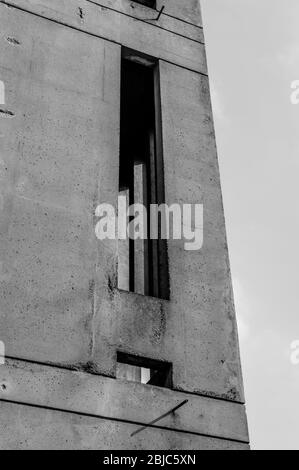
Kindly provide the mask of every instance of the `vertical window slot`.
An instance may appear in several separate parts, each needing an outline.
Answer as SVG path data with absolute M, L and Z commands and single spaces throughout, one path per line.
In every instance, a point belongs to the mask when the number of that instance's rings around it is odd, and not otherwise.
M 124 49 L 121 70 L 121 105 L 119 194 L 126 197 L 128 206 L 139 204 L 145 207 L 144 230 L 146 231 L 144 239 L 133 239 L 133 222 L 140 213 L 131 213 L 129 218 L 131 235 L 129 240 L 119 240 L 118 249 L 118 287 L 124 290 L 165 299 L 169 299 L 169 288 L 167 246 L 166 240 L 150 240 L 151 227 L 150 204 L 161 204 L 165 203 L 161 113 L 159 71 L 158 62 L 153 59 L 139 55 L 135 52 Z

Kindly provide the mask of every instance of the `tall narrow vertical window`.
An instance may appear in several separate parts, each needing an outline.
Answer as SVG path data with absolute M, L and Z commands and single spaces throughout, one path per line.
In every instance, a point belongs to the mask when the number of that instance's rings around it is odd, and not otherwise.
M 162 135 L 159 69 L 158 61 L 141 56 L 124 48 L 122 57 L 121 78 L 121 116 L 120 139 L 120 161 L 119 192 L 126 200 L 127 206 L 134 204 L 142 204 L 146 209 L 147 217 L 143 226 L 147 235 L 146 239 L 128 239 L 119 241 L 118 278 L 118 285 L 121 289 L 165 299 L 169 299 L 169 287 L 167 245 L 166 241 L 159 238 L 154 240 L 150 239 L 151 227 L 150 204 L 163 204 L 165 199 Z

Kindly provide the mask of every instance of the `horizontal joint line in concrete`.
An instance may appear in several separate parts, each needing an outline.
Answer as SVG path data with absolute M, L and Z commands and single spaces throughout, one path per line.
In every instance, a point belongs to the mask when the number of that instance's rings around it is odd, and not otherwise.
M 95 376 L 103 377 L 117 380 L 112 376 L 85 370 L 75 367 L 64 365 L 52 363 L 46 363 L 39 361 L 9 356 L 5 356 L 5 359 L 9 360 L 16 361 L 43 366 L 51 368 L 55 368 L 72 372 L 78 372 Z M 198 397 L 220 401 L 223 401 L 229 403 L 239 405 L 245 405 L 245 403 L 243 402 L 226 398 L 200 393 L 188 391 L 173 388 L 169 390 L 177 393 L 181 393 Z
M 9 356 L 6 355 L 4 359 L 9 360 L 16 361 L 25 363 L 53 368 L 73 372 L 78 372 L 94 376 L 98 376 L 106 378 L 114 379 L 114 377 L 113 376 L 95 372 L 91 371 L 87 371 L 83 369 L 84 364 L 82 362 L 82 368 L 81 368 L 74 366 L 70 366 L 59 364 L 54 363 L 50 363 L 39 361 L 21 358 Z
M 140 18 L 110 7 L 97 3 L 92 0 L 84 0 L 92 4 L 106 9 L 117 13 L 124 16 L 129 17 L 141 22 L 146 23 L 152 26 L 163 30 L 179 36 L 191 41 L 195 42 L 199 44 L 205 45 L 205 43 L 189 37 L 177 32 L 163 27 L 158 24 L 153 23 L 151 22 L 156 20 L 152 19 L 144 19 Z M 178 20 L 178 18 L 172 17 L 173 18 Z M 187 23 L 193 26 L 196 26 L 189 23 Z
M 60 21 L 50 18 L 15 5 L 5 0 L 0 0 L 0 4 L 6 5 L 7 7 L 16 9 L 25 13 L 27 13 L 45 20 L 67 27 L 71 29 L 96 38 L 121 46 L 124 46 L 121 43 L 87 31 Z M 199 71 L 173 62 L 162 58 L 158 60 L 160 60 L 170 64 L 203 76 L 208 77 L 208 74 Z
M 218 396 L 208 395 L 203 393 L 199 393 L 195 392 L 182 390 L 178 389 L 171 389 L 176 392 L 181 393 L 187 394 L 204 398 L 211 399 L 228 403 L 241 405 L 245 406 L 245 402 L 236 400 L 234 400 Z
M 167 16 L 182 22 L 192 26 L 194 27 L 202 30 L 203 28 L 203 26 L 201 25 L 197 25 L 190 22 L 181 18 L 175 16 L 167 13 L 166 12 L 164 13 L 163 11 L 163 15 Z M 158 10 L 157 11 L 158 13 Z
M 96 419 L 118 422 L 125 424 L 129 424 L 139 426 L 145 426 L 148 428 L 157 429 L 179 433 L 198 436 L 225 441 L 241 443 L 242 444 L 249 444 L 249 441 L 245 441 L 236 439 L 229 438 L 222 436 L 211 435 L 202 433 L 198 433 L 191 431 L 176 429 L 171 428 L 157 425 L 153 425 L 141 422 L 132 421 L 119 418 L 115 418 L 81 412 L 57 408 L 49 406 L 16 401 L 5 399 L 0 398 L 0 402 L 11 404 L 19 406 L 26 406 L 32 408 L 49 411 L 51 411 L 69 414 L 82 417 L 86 417 Z

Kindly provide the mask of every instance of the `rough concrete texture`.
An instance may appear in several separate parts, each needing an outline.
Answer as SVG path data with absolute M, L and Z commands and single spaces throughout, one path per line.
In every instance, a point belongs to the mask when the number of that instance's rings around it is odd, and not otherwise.
M 172 15 L 180 19 L 191 23 L 198 26 L 202 26 L 202 21 L 200 4 L 200 0 L 157 0 L 157 9 L 160 10 L 163 5 L 165 6 L 166 14 Z
M 26 450 L 34 449 L 39 450 L 124 450 L 128 449 L 133 450 L 163 450 L 167 449 L 174 450 L 192 450 L 196 449 L 205 450 L 249 450 L 249 446 L 246 444 L 200 436 L 196 436 L 178 432 L 149 428 L 133 437 L 130 436 L 136 429 L 136 424 L 105 420 L 52 410 L 43 410 L 25 405 L 5 403 L 0 403 L 1 420 L 0 425 L 0 447 L 9 450 L 13 449 Z M 16 427 L 16 420 L 19 425 Z
M 187 431 L 194 434 L 207 434 L 213 436 L 222 436 L 229 440 L 246 441 L 248 437 L 246 418 L 243 405 L 184 393 L 178 393 L 172 390 L 114 379 L 85 373 L 80 371 L 72 371 L 36 364 L 30 364 L 23 361 L 7 360 L 6 365 L 0 368 L 0 399 L 17 402 L 66 410 L 70 412 L 83 413 L 111 419 L 120 419 L 141 424 L 150 422 L 183 401 L 189 400 L 176 414 L 172 414 L 164 418 L 159 424 L 165 428 L 181 431 Z
M 9 4 L 17 6 L 55 22 L 66 24 L 81 31 L 104 38 L 123 46 L 141 51 L 147 54 L 203 73 L 207 72 L 206 58 L 201 28 L 196 28 L 197 39 L 189 41 L 194 38 L 194 26 L 190 32 L 190 25 L 178 27 L 175 18 L 167 18 L 166 23 L 163 27 L 157 24 L 153 18 L 153 10 L 133 2 L 133 10 L 129 2 L 122 4 L 121 14 L 117 9 L 117 2 L 113 2 L 114 9 L 101 6 L 87 0 L 60 0 L 38 0 L 9 0 Z M 146 21 L 136 21 L 147 9 Z M 155 12 L 154 17 L 158 17 Z M 105 4 L 105 0 L 101 5 Z
M 94 211 L 101 197 L 108 202 L 117 189 L 117 166 L 119 122 L 119 97 L 115 92 L 119 87 L 120 47 L 83 34 L 14 9 L 8 9 L 1 4 L 2 45 L 1 64 L 1 78 L 6 84 L 6 100 L 8 109 L 15 114 L 15 118 L 0 121 L 5 137 L 1 138 L 1 164 L 3 209 L 1 219 L 1 260 L 2 265 L 1 328 L 7 355 L 56 362 L 87 362 L 92 348 L 92 325 L 97 243 L 94 231 Z M 9 36 L 18 38 L 20 45 L 13 45 L 5 39 Z
M 152 10 L 127 0 L 38 0 L 0 0 L 0 78 L 6 85 L 6 104 L 0 106 L 0 174 L 1 184 L 0 207 L 0 333 L 8 357 L 50 364 L 46 371 L 37 372 L 33 365 L 10 363 L 4 375 L 12 387 L 2 390 L 0 399 L 24 404 L 1 403 L 1 426 L 6 425 L 9 433 L 2 433 L 2 448 L 219 448 L 247 448 L 248 432 L 243 404 L 244 398 L 223 211 L 204 48 L 199 5 L 196 0 L 164 0 L 165 12 L 158 23 L 151 20 Z M 184 251 L 184 241 L 169 241 L 169 258 L 171 301 L 166 301 L 117 290 L 117 247 L 114 241 L 98 242 L 95 236 L 95 207 L 102 202 L 116 204 L 118 194 L 121 44 L 160 59 L 161 89 L 166 203 L 204 203 L 204 247 L 199 253 Z M 91 386 L 82 392 L 82 380 L 72 371 L 61 371 L 56 366 L 115 377 L 117 350 L 173 363 L 173 392 L 89 375 L 83 380 Z M 180 415 L 178 422 L 171 418 L 166 425 L 173 430 L 148 429 L 133 441 L 128 437 L 136 428 L 129 403 L 123 408 L 109 400 L 110 395 L 124 401 L 131 395 L 139 403 L 137 421 L 141 423 L 156 418 L 144 404 L 157 402 L 162 413 L 191 392 L 190 404 Z M 72 415 L 72 411 L 83 412 L 87 394 L 93 394 L 94 386 L 100 386 L 94 415 L 103 415 L 109 419 Z M 57 406 L 69 412 L 36 409 L 33 405 L 48 406 L 50 382 Z M 70 389 L 75 380 L 78 394 L 75 401 Z M 180 432 L 209 434 L 208 438 Z M 119 423 L 123 412 L 128 423 Z M 227 439 L 239 438 L 244 444 Z M 147 21 L 138 21 L 145 14 Z

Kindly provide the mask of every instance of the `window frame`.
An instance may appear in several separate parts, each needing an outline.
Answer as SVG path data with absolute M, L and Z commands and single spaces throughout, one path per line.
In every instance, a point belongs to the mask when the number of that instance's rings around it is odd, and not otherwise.
M 150 163 L 147 181 L 148 217 L 148 233 L 147 244 L 145 249 L 148 254 L 145 264 L 148 271 L 144 276 L 148 281 L 144 292 L 137 292 L 135 288 L 134 272 L 134 258 L 131 256 L 134 251 L 134 240 L 129 239 L 129 289 L 123 289 L 119 282 L 120 290 L 127 290 L 126 291 L 156 298 L 162 300 L 170 300 L 170 280 L 169 271 L 168 248 L 167 240 L 162 239 L 161 234 L 161 223 L 159 220 L 158 235 L 158 239 L 150 239 L 150 204 L 155 204 L 159 206 L 165 203 L 165 185 L 163 143 L 162 118 L 160 83 L 160 73 L 159 60 L 145 54 L 123 47 L 122 50 L 122 64 L 128 61 L 137 66 L 147 68 L 152 75 L 153 110 L 154 110 L 153 122 L 154 122 L 150 155 Z M 121 180 L 122 151 L 122 143 L 120 149 L 120 182 Z M 122 115 L 121 123 L 120 142 L 122 142 L 122 122 L 127 121 Z M 131 188 L 129 199 L 129 206 L 134 202 Z M 124 189 L 121 184 L 118 190 L 122 191 Z M 128 108 L 123 108 L 121 104 L 121 111 Z M 121 95 L 121 103 L 123 99 Z
M 130 0 L 133 1 L 135 3 L 137 3 L 141 5 L 152 9 L 156 9 L 156 2 L 157 4 L 156 0 Z M 148 2 L 149 4 L 146 3 Z
M 117 351 L 117 363 L 141 368 L 148 369 L 152 372 L 155 372 L 148 383 L 142 385 L 148 385 L 171 389 L 173 389 L 173 364 L 168 362 L 149 358 L 138 356 L 120 351 Z M 142 383 L 141 381 L 136 383 Z

